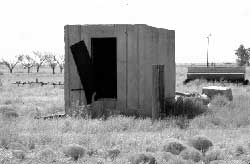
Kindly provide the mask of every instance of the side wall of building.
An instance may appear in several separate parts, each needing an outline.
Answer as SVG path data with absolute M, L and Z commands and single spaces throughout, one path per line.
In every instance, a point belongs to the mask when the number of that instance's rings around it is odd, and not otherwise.
M 175 67 L 175 35 L 174 31 L 163 29 L 156 28 L 144 25 L 141 25 L 139 32 L 139 42 L 140 52 L 139 50 L 140 62 L 140 104 L 144 107 L 143 112 L 147 115 L 151 116 L 152 104 L 152 64 L 161 64 L 165 65 L 164 69 L 165 75 L 164 73 L 165 83 L 165 97 L 175 97 L 175 76 L 176 72 Z

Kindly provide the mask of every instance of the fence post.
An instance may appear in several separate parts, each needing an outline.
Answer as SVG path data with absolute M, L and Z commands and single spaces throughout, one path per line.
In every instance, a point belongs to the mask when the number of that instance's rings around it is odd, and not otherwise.
M 160 118 L 160 114 L 164 109 L 164 97 L 165 99 L 164 90 L 164 65 L 152 65 L 152 117 L 153 121 Z

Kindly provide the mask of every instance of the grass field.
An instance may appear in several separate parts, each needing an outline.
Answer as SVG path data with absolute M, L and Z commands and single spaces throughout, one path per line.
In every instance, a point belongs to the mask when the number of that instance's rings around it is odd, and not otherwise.
M 195 163 L 191 157 L 192 155 L 174 155 L 167 153 L 165 148 L 171 142 L 180 143 L 192 151 L 189 140 L 196 136 L 204 136 L 212 141 L 213 145 L 208 152 L 201 155 L 201 159 L 198 163 L 250 163 L 250 109 L 250 86 L 245 86 L 226 83 L 208 83 L 203 80 L 198 80 L 191 82 L 186 85 L 182 83 L 186 79 L 187 66 L 177 66 L 176 85 L 176 90 L 184 92 L 201 92 L 201 87 L 211 85 L 230 86 L 233 91 L 233 101 L 229 102 L 224 98 L 219 96 L 212 101 L 212 107 L 209 112 L 190 120 L 185 120 L 178 118 L 167 118 L 164 120 L 153 122 L 148 118 L 144 119 L 135 119 L 131 117 L 117 116 L 108 118 L 107 120 L 97 119 L 93 120 L 87 119 L 78 119 L 68 118 L 56 120 L 36 120 L 32 118 L 39 114 L 46 114 L 64 110 L 63 87 L 59 86 L 40 86 L 32 85 L 18 86 L 11 83 L 18 81 L 35 81 L 36 77 L 39 81 L 48 82 L 63 82 L 63 74 L 57 73 L 53 76 L 49 68 L 42 68 L 40 73 L 33 73 L 27 74 L 25 70 L 19 69 L 10 74 L 4 67 L 0 66 L 0 71 L 5 73 L 0 76 L 1 80 L 0 93 L 0 113 L 2 113 L 0 121 L 0 163 L 7 163 L 88 163 L 92 164 L 111 163 L 128 163 L 132 156 L 139 153 L 143 153 L 148 156 L 151 155 L 161 164 L 174 163 L 178 164 L 187 163 Z M 83 157 L 75 161 L 63 154 L 70 144 L 76 144 L 84 148 L 85 152 Z M 179 123 L 186 124 L 185 128 L 180 128 Z M 13 119 L 13 113 L 17 113 L 19 117 Z M 133 164 L 137 164 L 135 160 Z

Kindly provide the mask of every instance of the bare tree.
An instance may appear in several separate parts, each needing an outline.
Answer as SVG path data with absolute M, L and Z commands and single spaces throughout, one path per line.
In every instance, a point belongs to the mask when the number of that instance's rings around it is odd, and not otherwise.
M 23 66 L 24 66 L 24 69 L 28 68 L 27 69 L 27 73 L 29 74 L 31 69 L 35 64 L 35 63 L 34 59 L 30 56 L 26 54 L 27 55 L 21 55 L 23 56 L 21 61 Z
M 2 59 L 2 63 L 7 67 L 8 67 L 8 68 L 11 74 L 12 72 L 13 74 L 13 70 L 16 66 L 22 59 L 22 56 L 20 55 L 18 56 L 16 56 L 12 59 Z
M 55 69 L 57 64 L 56 55 L 52 54 L 54 53 L 49 53 L 47 52 L 45 56 L 47 62 L 52 70 L 52 73 L 55 74 Z
M 39 51 L 33 51 L 34 56 L 34 60 L 36 69 L 37 74 L 38 73 L 40 68 L 44 63 L 46 59 L 44 54 Z
M 62 73 L 64 68 L 65 61 L 64 60 L 64 55 L 57 55 L 56 58 L 57 63 L 60 69 L 60 73 Z

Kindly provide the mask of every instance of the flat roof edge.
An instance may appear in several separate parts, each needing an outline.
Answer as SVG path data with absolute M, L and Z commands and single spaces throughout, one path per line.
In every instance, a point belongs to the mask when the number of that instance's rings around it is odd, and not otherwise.
M 118 26 L 125 26 L 123 25 L 127 26 L 125 25 L 132 26 L 143 26 L 153 28 L 162 29 L 172 31 L 174 32 L 176 30 L 173 30 L 161 27 L 156 27 L 145 24 L 67 24 L 63 27 L 72 26 L 94 26 L 92 27 L 97 26 L 105 26 L 110 27 L 115 26 L 113 27 Z

